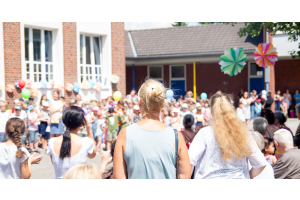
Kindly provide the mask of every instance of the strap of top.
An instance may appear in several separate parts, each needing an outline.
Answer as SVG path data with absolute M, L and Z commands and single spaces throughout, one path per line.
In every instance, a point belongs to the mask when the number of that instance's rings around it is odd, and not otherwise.
M 176 129 L 174 129 L 175 139 L 176 153 L 175 152 L 176 157 L 179 156 L 178 151 L 178 133 Z
M 271 136 L 268 130 L 267 131 L 267 132 L 269 136 L 270 139 L 271 137 Z

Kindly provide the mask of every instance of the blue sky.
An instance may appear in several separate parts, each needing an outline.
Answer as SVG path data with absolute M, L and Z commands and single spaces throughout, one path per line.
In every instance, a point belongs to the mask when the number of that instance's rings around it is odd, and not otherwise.
M 172 25 L 171 24 L 175 22 L 125 22 L 125 30 L 129 30 L 144 29 L 162 28 L 172 27 Z M 190 26 L 194 26 L 199 24 L 196 22 L 188 22 L 189 27 Z

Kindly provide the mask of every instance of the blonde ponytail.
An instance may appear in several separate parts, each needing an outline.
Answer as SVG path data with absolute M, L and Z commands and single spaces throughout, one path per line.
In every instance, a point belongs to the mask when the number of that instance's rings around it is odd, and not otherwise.
M 212 118 L 213 118 L 212 126 L 214 131 L 215 137 L 221 151 L 222 157 L 225 161 L 229 161 L 233 159 L 233 158 L 240 159 L 244 158 L 250 155 L 251 153 L 249 150 L 249 143 L 247 127 L 245 125 L 242 121 L 238 119 L 237 115 L 233 106 L 231 103 L 230 96 L 219 92 L 212 96 L 211 101 Z

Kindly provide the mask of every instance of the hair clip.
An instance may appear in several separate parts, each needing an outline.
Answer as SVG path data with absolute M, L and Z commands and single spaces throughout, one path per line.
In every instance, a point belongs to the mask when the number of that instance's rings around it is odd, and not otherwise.
M 22 148 L 19 148 L 19 150 L 22 150 Z

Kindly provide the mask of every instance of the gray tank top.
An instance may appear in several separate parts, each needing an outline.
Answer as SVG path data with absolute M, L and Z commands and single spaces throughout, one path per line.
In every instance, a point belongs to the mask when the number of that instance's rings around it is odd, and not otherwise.
M 126 128 L 126 147 L 124 155 L 125 160 L 127 167 L 128 179 L 176 179 L 175 156 L 175 137 L 173 129 L 170 127 L 164 128 L 166 129 L 156 131 L 148 130 L 142 128 L 136 124 L 132 124 Z

